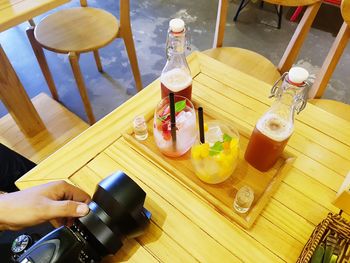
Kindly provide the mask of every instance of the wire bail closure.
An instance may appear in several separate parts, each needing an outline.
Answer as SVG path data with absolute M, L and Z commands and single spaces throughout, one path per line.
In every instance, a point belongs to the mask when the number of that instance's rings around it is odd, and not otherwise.
M 298 114 L 303 110 L 304 110 L 307 104 L 308 94 L 309 89 L 311 85 L 308 81 L 305 81 L 303 85 L 297 87 L 303 90 L 300 93 L 295 95 L 294 102 L 294 108 Z M 288 72 L 286 72 L 282 74 L 282 75 L 273 85 L 271 88 L 269 98 L 274 98 L 272 97 L 280 98 L 285 91 L 291 86 L 295 87 L 295 85 L 291 84 L 288 82 L 289 85 L 283 85 L 284 81 L 288 74 Z M 283 81 L 281 86 L 278 86 L 278 84 L 281 80 Z

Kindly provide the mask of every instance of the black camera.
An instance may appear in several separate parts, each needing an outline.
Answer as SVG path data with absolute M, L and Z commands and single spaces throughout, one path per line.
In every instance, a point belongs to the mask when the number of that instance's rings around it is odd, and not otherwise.
M 51 232 L 36 242 L 22 254 L 16 257 L 15 262 L 28 263 L 93 262 L 99 262 L 105 255 L 114 254 L 122 247 L 122 239 L 135 237 L 141 235 L 150 221 L 151 213 L 143 207 L 146 194 L 135 182 L 124 173 L 119 171 L 106 178 L 99 183 L 93 196 L 92 200 L 89 204 L 90 211 L 86 216 L 75 219 L 73 226 L 69 227 L 63 226 Z M 23 236 L 19 241 L 27 242 Z M 15 241 L 13 245 L 17 245 Z

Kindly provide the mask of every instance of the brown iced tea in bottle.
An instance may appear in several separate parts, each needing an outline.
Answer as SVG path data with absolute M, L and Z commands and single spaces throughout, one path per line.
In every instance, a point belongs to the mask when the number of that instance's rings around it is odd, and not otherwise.
M 172 19 L 169 23 L 168 37 L 166 51 L 167 49 L 167 61 L 160 78 L 161 84 L 161 98 L 167 97 L 170 92 L 172 92 L 176 95 L 179 95 L 187 98 L 191 101 L 192 89 L 192 79 L 190 71 L 185 55 L 185 50 L 187 45 L 186 38 L 186 30 L 184 21 L 181 19 Z
M 294 111 L 298 113 L 305 108 L 307 96 L 307 85 L 306 81 L 309 75 L 305 69 L 298 67 L 294 67 L 287 73 L 282 76 L 283 82 L 280 88 L 277 88 L 278 80 L 272 88 L 271 95 L 276 97 L 276 101 L 271 107 L 258 121 L 251 135 L 245 154 L 245 158 L 247 162 L 257 169 L 264 172 L 269 170 L 276 162 L 281 155 L 294 129 Z

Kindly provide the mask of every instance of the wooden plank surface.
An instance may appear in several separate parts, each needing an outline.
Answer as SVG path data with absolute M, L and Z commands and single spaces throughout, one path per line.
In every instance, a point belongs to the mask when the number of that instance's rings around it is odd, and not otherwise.
M 123 170 L 145 190 L 147 194 L 145 206 L 153 213 L 151 226 L 144 235 L 126 244 L 122 251 L 115 256 L 110 258 L 105 262 L 141 262 L 143 256 L 147 262 L 295 262 L 299 254 L 314 228 L 330 211 L 335 213 L 339 210 L 331 203 L 350 166 L 350 152 L 349 123 L 311 105 L 302 112 L 295 122 L 295 131 L 287 147 L 297 158 L 284 180 L 250 230 L 245 230 L 222 214 L 203 198 L 163 168 L 132 149 L 121 134 L 130 124 L 134 116 L 141 113 L 146 113 L 148 108 L 154 107 L 159 99 L 160 83 L 156 81 L 148 87 L 90 128 L 84 133 L 47 159 L 17 183 L 20 188 L 24 188 L 59 178 L 65 179 L 92 194 L 98 181 L 119 169 Z M 267 98 L 270 86 L 199 53 L 193 53 L 188 59 L 194 77 L 193 88 L 193 97 L 208 111 L 215 110 L 226 119 L 234 119 L 235 124 L 244 126 L 252 130 L 257 120 L 272 102 Z
M 34 0 L 36 1 L 30 0 L 0 0 L 0 32 L 4 31 L 10 28 L 28 20 L 57 7 L 65 3 L 71 2 L 68 0 Z

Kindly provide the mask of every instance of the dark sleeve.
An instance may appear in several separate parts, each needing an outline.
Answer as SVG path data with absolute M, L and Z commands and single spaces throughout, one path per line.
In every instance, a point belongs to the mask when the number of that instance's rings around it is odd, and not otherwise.
M 36 166 L 36 164 L 19 154 L 8 148 L 2 144 L 0 144 L 0 191 L 11 192 L 16 191 L 19 189 L 15 186 L 14 182 L 31 169 Z

